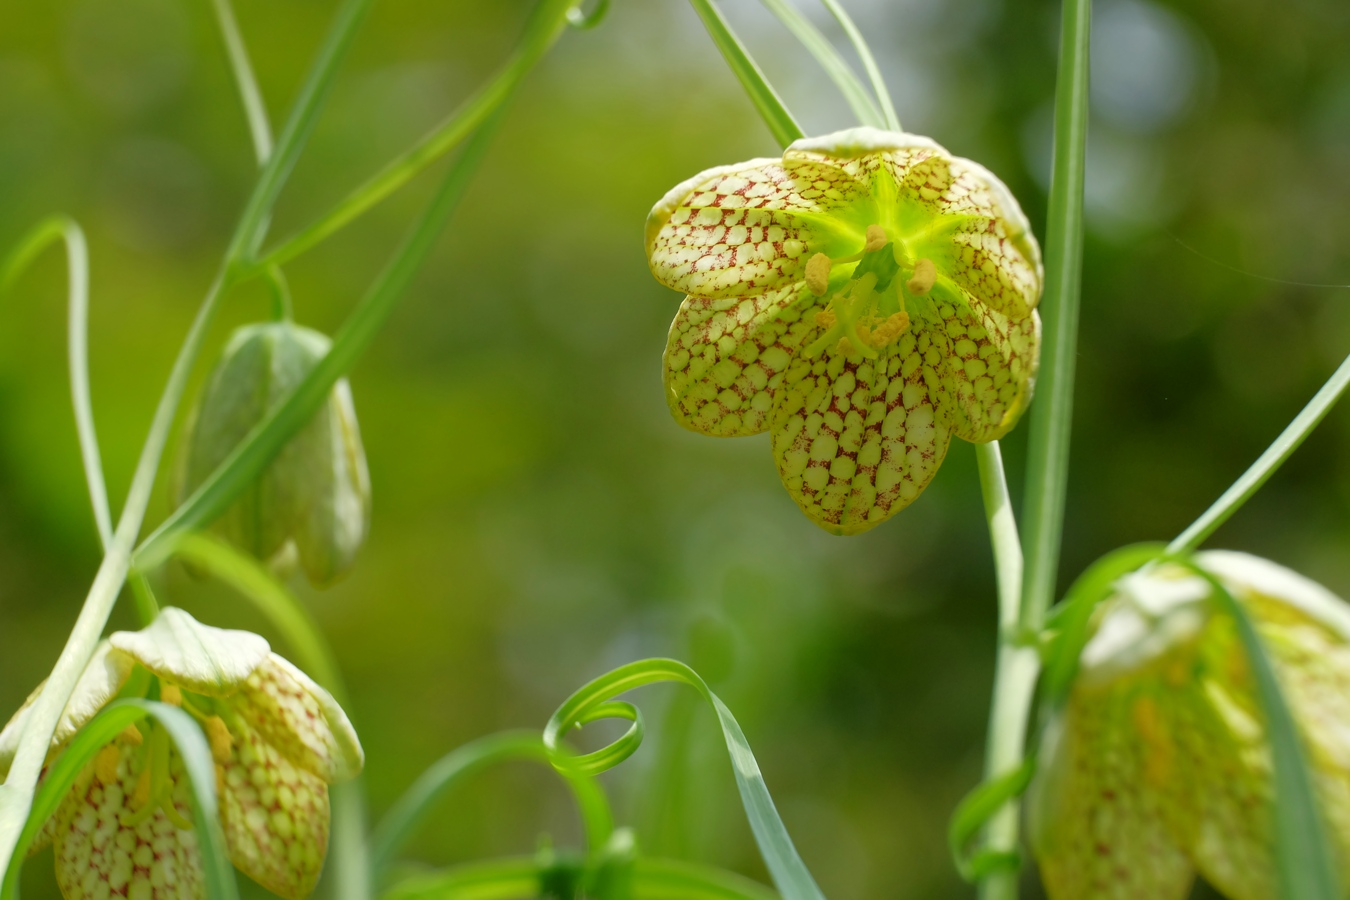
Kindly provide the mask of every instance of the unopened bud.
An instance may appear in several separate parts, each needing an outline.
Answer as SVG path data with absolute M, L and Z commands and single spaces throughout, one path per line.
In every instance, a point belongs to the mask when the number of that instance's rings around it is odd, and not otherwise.
M 823 253 L 817 253 L 808 260 L 805 269 L 805 281 L 809 290 L 818 297 L 823 296 L 827 292 L 831 266 L 831 259 Z
M 921 296 L 927 294 L 935 284 L 936 278 L 936 266 L 930 258 L 922 258 L 916 261 L 913 277 L 906 282 L 906 287 L 910 293 L 916 296 Z
M 292 548 L 312 584 L 330 584 L 350 566 L 368 531 L 370 495 L 368 471 L 348 382 L 339 378 L 312 420 L 281 450 L 269 467 L 216 522 L 213 529 L 262 560 L 284 560 Z M 327 353 L 331 341 L 319 333 L 285 321 L 245 326 L 234 333 L 207 384 L 190 421 L 181 464 L 178 496 L 181 501 L 201 484 L 265 416 L 289 394 Z

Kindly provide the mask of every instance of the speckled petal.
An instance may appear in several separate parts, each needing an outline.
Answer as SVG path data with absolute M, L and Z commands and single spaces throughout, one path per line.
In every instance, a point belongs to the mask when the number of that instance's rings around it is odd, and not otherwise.
M 708 170 L 674 188 L 648 216 L 646 245 L 651 269 L 657 280 L 670 287 L 700 297 L 722 298 L 758 295 L 803 280 L 806 261 L 817 251 L 838 258 L 861 251 L 872 205 L 861 184 L 834 166 L 822 162 L 797 161 L 786 167 L 780 160 L 756 159 L 746 163 Z
M 329 783 L 350 779 L 360 772 L 365 760 L 359 740 L 346 715 L 330 694 L 289 662 L 272 653 L 266 662 L 256 670 L 236 697 L 231 699 L 230 707 L 290 762 Z
M 234 743 L 228 763 L 217 765 L 222 820 L 231 858 L 235 866 L 267 889 L 288 900 L 306 897 L 313 889 L 322 870 L 328 843 L 329 803 L 326 783 L 316 776 L 297 767 L 246 724 L 236 721 L 230 727 Z
M 931 257 L 939 270 L 965 289 L 976 302 L 1015 319 L 1024 318 L 1039 301 L 1043 279 L 1039 248 L 1024 213 L 1004 183 L 980 164 L 954 155 L 926 137 L 863 127 L 796 142 L 788 148 L 784 159 L 829 160 L 865 184 L 884 214 L 879 222 L 893 238 L 902 235 L 910 258 Z
M 150 625 L 136 632 L 119 631 L 110 636 L 109 642 L 155 674 L 193 692 L 214 697 L 225 697 L 235 692 L 268 655 L 270 647 L 264 638 L 250 632 L 222 629 L 201 624 L 185 611 L 167 606 Z
M 687 296 L 671 327 L 662 365 L 667 399 L 676 421 L 685 427 L 712 436 L 745 436 L 766 430 L 774 395 L 792 358 L 814 326 L 810 318 L 815 304 L 801 298 L 805 288 L 793 285 L 758 297 L 719 300 Z
M 1061 719 L 1050 728 L 1037 778 L 1030 793 L 1031 837 L 1046 890 L 1051 900 L 1183 900 L 1189 893 L 1195 870 L 1172 835 L 1166 803 L 1177 801 L 1168 786 L 1175 783 L 1175 755 L 1160 724 L 1157 702 L 1147 691 L 1116 685 L 1106 690 L 1076 691 Z
M 955 435 L 968 441 L 982 443 L 1002 437 L 1015 425 L 1030 401 L 1038 359 L 1040 322 L 1035 311 L 1021 319 L 1013 320 L 986 307 L 972 307 L 957 303 L 938 302 L 936 306 L 943 320 L 951 351 L 947 358 L 947 383 L 955 404 Z
M 829 350 L 809 359 L 799 354 L 789 366 L 775 404 L 772 425 L 774 455 L 785 487 L 811 520 L 835 534 L 856 534 L 877 525 L 913 501 L 933 477 L 949 445 L 952 428 L 952 404 L 938 377 L 944 363 L 941 348 L 919 321 L 875 360 L 840 356 Z
M 195 832 L 178 829 L 161 808 L 135 826 L 126 826 L 120 820 L 136 787 L 139 774 L 133 767 L 134 753 L 122 752 L 113 782 L 105 786 L 94 774 L 93 763 L 87 768 L 58 812 L 55 845 L 56 877 L 65 900 L 103 900 L 110 897 L 126 897 L 135 900 L 194 900 L 205 896 Z M 171 755 L 174 806 L 185 820 L 191 821 L 190 784 L 175 753 Z

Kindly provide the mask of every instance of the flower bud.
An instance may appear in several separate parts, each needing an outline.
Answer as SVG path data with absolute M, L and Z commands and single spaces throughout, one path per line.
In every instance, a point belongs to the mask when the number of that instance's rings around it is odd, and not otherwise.
M 260 559 L 282 562 L 295 555 L 313 585 L 326 585 L 347 571 L 369 528 L 370 498 L 369 477 L 349 385 L 340 378 L 313 419 L 290 440 L 264 472 L 213 525 L 214 530 Z M 191 416 L 180 456 L 179 503 L 198 487 L 267 414 L 282 401 L 326 353 L 331 343 L 325 336 L 287 321 L 243 326 L 232 335 Z

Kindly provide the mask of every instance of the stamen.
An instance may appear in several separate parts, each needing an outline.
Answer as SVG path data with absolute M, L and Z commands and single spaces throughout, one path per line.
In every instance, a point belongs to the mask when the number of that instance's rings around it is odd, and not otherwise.
M 923 296 L 931 290 L 936 281 L 936 266 L 930 258 L 922 258 L 916 261 L 913 277 L 906 282 L 906 288 L 916 296 Z
M 143 738 L 141 733 L 135 724 L 130 724 L 119 734 L 119 738 L 124 742 L 134 747 L 139 746 L 143 743 Z
M 181 707 L 183 702 L 182 690 L 175 685 L 169 684 L 162 684 L 160 694 L 161 702 L 174 706 Z
M 871 345 L 879 349 L 892 343 L 907 330 L 910 324 L 909 315 L 902 311 L 893 314 L 880 324 L 871 334 Z
M 830 270 L 832 263 L 829 257 L 824 254 L 818 252 L 808 260 L 805 269 L 805 281 L 808 287 L 817 297 L 824 296 L 828 289 Z
M 815 316 L 815 323 L 820 327 L 827 329 L 833 327 L 837 320 L 835 313 L 827 309 L 818 311 Z
M 227 764 L 232 760 L 233 739 L 224 721 L 218 716 L 212 716 L 205 721 L 204 728 L 210 745 L 212 756 L 216 763 L 223 765 Z
M 106 786 L 112 784 L 116 781 L 121 757 L 120 751 L 115 744 L 110 743 L 99 751 L 95 758 L 94 768 L 96 777 L 100 783 Z
M 867 227 L 865 235 L 865 243 L 864 252 L 874 252 L 883 248 L 888 242 L 887 235 L 880 225 L 872 224 Z
M 131 798 L 131 807 L 139 812 L 144 812 L 148 807 L 151 795 L 151 769 L 152 765 L 148 759 L 145 766 L 142 770 Z

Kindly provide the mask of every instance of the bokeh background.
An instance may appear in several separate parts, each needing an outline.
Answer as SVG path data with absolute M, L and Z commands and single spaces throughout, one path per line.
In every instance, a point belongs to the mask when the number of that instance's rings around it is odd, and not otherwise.
M 501 727 L 536 727 L 580 683 L 616 664 L 656 653 L 692 659 L 739 716 L 804 857 L 834 899 L 969 897 L 945 856 L 947 813 L 979 777 L 995 637 L 992 570 L 971 447 L 957 441 L 931 488 L 909 510 L 863 537 L 833 538 L 810 526 L 777 483 L 766 437 L 716 441 L 678 429 L 663 406 L 658 359 L 679 297 L 651 281 L 640 244 L 644 213 L 672 184 L 708 167 L 776 150 L 685 4 L 618 0 L 602 28 L 568 34 L 528 81 L 466 202 L 392 322 L 351 376 L 374 482 L 374 532 L 351 577 L 326 593 L 295 585 L 333 639 L 354 693 L 350 710 L 368 749 L 371 805 L 378 814 L 441 753 Z M 1350 290 L 1306 285 L 1350 282 L 1350 8 L 1341 0 L 1101 0 L 1096 9 L 1083 320 L 1063 585 L 1095 557 L 1125 542 L 1174 536 L 1262 450 L 1350 349 Z M 0 0 L 0 245 L 8 246 L 45 213 L 67 211 L 89 230 L 93 265 L 92 390 L 114 506 L 119 506 L 162 382 L 252 181 L 252 152 L 207 3 L 194 0 Z M 14 709 L 54 661 L 98 562 L 64 375 L 64 263 L 52 251 L 4 302 L 0 341 L 0 709 Z M 1040 0 L 847 0 L 873 42 L 906 126 L 986 164 L 1008 181 L 1043 236 L 1058 5 Z M 436 3 L 378 3 L 276 215 L 274 236 L 298 229 L 435 122 L 486 79 L 516 41 L 528 3 L 475 0 Z M 762 874 L 710 716 L 667 686 L 640 695 L 652 727 L 648 746 L 605 780 L 644 848 Z M 1335 412 L 1267 488 L 1210 543 L 1268 555 L 1350 597 L 1350 408 Z M 408 856 L 432 865 L 531 850 L 545 831 L 561 846 L 576 842 L 574 815 L 549 774 L 524 767 L 496 773 L 452 797 L 418 837 Z M 434 185 L 432 172 L 288 269 L 300 321 L 332 332 L 373 277 Z M 275 123 L 279 123 L 335 4 L 316 0 L 241 0 L 237 7 Z M 822 73 L 755 2 L 726 0 L 726 10 L 809 133 L 850 125 L 848 110 Z M 161 597 L 217 624 L 268 630 L 237 598 L 172 566 L 155 577 Z M 232 295 L 211 339 L 213 355 L 234 326 L 268 315 L 257 287 Z M 26 897 L 54 897 L 48 854 L 28 865 Z M 1025 428 L 1004 441 L 1015 492 L 1020 487 Z M 151 518 L 169 510 L 165 476 Z

